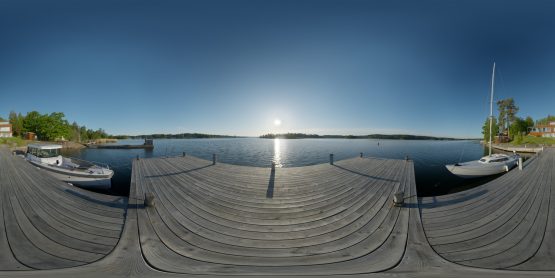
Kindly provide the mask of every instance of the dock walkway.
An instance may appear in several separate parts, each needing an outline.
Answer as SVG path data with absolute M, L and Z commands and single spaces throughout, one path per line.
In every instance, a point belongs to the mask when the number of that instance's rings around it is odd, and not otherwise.
M 119 241 L 124 223 L 124 216 L 128 198 L 110 196 L 94 193 L 71 186 L 54 178 L 33 166 L 19 157 L 13 156 L 5 149 L 0 148 L 0 270 L 24 270 L 53 269 L 74 267 L 100 260 L 112 251 Z
M 521 277 L 528 274 L 537 277 L 555 277 L 555 272 L 543 265 L 553 266 L 550 256 L 554 242 L 549 214 L 553 205 L 545 195 L 554 184 L 551 175 L 543 174 L 529 182 L 530 190 L 517 185 L 495 189 L 495 181 L 478 187 L 465 196 L 456 194 L 435 198 L 416 198 L 413 161 L 367 158 L 357 158 L 306 167 L 269 169 L 216 163 L 192 157 L 171 157 L 134 160 L 130 193 L 123 230 L 115 248 L 97 260 L 82 262 L 82 266 L 52 265 L 46 270 L 29 270 L 15 271 L 5 266 L 10 260 L 0 256 L 0 277 L 227 277 L 231 276 L 270 277 L 326 276 L 343 277 Z M 445 254 L 451 253 L 449 247 L 440 248 L 436 237 L 447 228 L 457 227 L 454 221 L 447 220 L 449 227 L 440 224 L 449 217 L 434 222 L 435 217 L 445 217 L 445 213 L 467 216 L 458 219 L 462 227 L 485 215 L 484 211 L 474 219 L 469 208 L 475 206 L 477 211 L 484 210 L 499 198 L 499 203 L 539 189 L 540 203 L 531 198 L 530 210 L 539 212 L 532 222 L 522 221 L 534 231 L 544 230 L 528 237 L 531 241 L 511 237 L 489 249 L 502 251 L 506 242 L 541 242 L 536 249 L 532 244 L 532 250 L 516 249 L 522 253 L 535 253 L 525 262 L 505 268 L 510 270 L 491 270 L 485 265 L 464 263 Z M 99 203 L 97 194 L 82 196 L 62 190 L 57 194 L 69 199 L 77 198 L 85 211 L 106 205 L 111 213 L 120 212 L 119 202 L 109 197 Z M 555 161 L 555 152 L 550 150 L 527 162 L 523 171 L 514 170 L 501 178 L 533 172 L 529 175 L 552 171 L 543 163 Z M 9 165 L 8 176 L 21 175 L 23 168 L 31 178 L 22 182 L 32 184 L 44 177 L 37 169 L 20 167 L 21 159 L 0 153 L 2 166 Z M 397 207 L 392 205 L 393 194 L 400 189 L 406 193 L 405 206 Z M 154 206 L 144 206 L 145 192 L 154 195 Z M 9 198 L 13 192 L 2 189 L 2 200 Z M 17 221 L 4 217 L 3 224 L 12 225 Z M 64 184 L 56 183 L 55 188 L 67 188 Z M 101 214 L 99 221 L 113 214 Z M 519 220 L 515 217 L 505 222 Z
M 430 243 L 435 251 L 447 260 L 463 265 L 482 268 L 526 270 L 555 270 L 555 225 L 554 221 L 555 211 L 555 149 L 546 149 L 543 153 L 525 162 L 523 171 L 516 169 L 484 185 L 463 192 L 443 196 L 422 198 L 420 203 L 424 227 Z

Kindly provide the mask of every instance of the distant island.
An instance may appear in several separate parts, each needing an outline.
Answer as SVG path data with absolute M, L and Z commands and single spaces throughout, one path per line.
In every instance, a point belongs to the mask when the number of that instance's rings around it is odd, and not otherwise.
M 120 139 L 140 139 L 144 138 L 155 139 L 193 139 L 216 138 L 242 138 L 239 136 L 217 135 L 212 134 L 194 133 L 181 133 L 179 134 L 154 134 L 136 135 L 130 136 L 132 135 L 119 135 L 111 136 L 111 138 Z
M 464 139 L 456 138 L 443 137 L 423 136 L 418 135 L 396 134 L 389 135 L 385 134 L 358 135 L 322 135 L 312 134 L 296 133 L 274 134 L 268 134 L 262 135 L 258 138 L 275 139 L 273 138 L 294 139 L 317 138 L 327 139 L 325 138 L 361 139 L 386 139 L 409 140 L 480 140 L 475 138 Z

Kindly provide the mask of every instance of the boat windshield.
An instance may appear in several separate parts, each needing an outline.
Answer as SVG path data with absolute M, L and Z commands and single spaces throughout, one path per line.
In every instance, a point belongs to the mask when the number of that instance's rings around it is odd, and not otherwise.
M 59 154 L 59 149 L 43 149 L 33 148 L 29 148 L 28 152 L 35 156 L 39 157 L 40 158 L 44 158 L 57 157 Z

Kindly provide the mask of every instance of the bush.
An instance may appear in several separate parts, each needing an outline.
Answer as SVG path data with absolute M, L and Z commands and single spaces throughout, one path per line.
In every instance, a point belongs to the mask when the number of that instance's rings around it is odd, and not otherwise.
M 14 145 L 19 147 L 28 145 L 27 144 L 27 142 L 21 138 L 19 137 L 10 137 L 6 138 L 0 138 L 0 145 L 3 144 L 5 144 L 11 147 L 12 146 Z

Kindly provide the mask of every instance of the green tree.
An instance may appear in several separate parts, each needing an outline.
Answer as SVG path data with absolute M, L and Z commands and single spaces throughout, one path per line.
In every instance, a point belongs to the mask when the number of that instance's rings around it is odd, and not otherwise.
M 528 118 L 527 116 L 525 120 L 526 126 L 526 134 L 528 134 L 531 128 L 534 127 L 534 121 L 532 117 L 528 116 Z
M 511 124 L 515 119 L 517 113 L 518 113 L 519 109 L 516 105 L 513 98 L 509 98 L 507 99 L 500 100 L 497 102 L 499 113 L 499 115 L 498 119 L 500 128 L 502 132 L 509 131 L 510 129 Z
M 30 111 L 32 112 L 28 112 L 24 118 L 23 122 L 23 126 L 24 130 L 28 132 L 32 132 L 36 133 L 38 138 L 41 139 L 40 134 L 39 136 L 40 132 L 39 128 L 41 124 L 41 119 L 42 115 L 39 112 L 35 111 Z
M 84 142 L 90 139 L 88 136 L 88 134 L 86 126 L 81 126 L 80 129 L 80 138 L 82 142 Z
M 47 140 L 54 140 L 67 139 L 70 134 L 70 126 L 68 122 L 64 118 L 65 116 L 63 112 L 54 112 L 49 115 L 45 114 L 41 116 L 40 126 L 39 130 L 40 130 L 41 137 Z
M 23 117 L 20 112 L 18 115 L 15 111 L 11 111 L 9 115 L 9 121 L 11 125 L 12 123 L 12 128 L 14 136 L 22 136 L 24 132 L 23 125 Z
M 490 118 L 488 117 L 485 122 L 483 126 L 482 134 L 484 135 L 484 141 L 488 142 L 489 141 L 490 123 Z M 493 137 L 497 135 L 499 132 L 499 127 L 497 124 L 496 118 L 494 117 L 492 117 L 492 139 L 493 141 Z
M 74 141 L 77 142 L 81 142 L 80 135 L 80 129 L 79 125 L 75 122 L 74 121 L 70 127 L 70 130 L 68 140 Z
M 517 137 L 514 136 L 518 135 L 522 136 L 522 134 L 525 134 L 527 130 L 527 122 L 521 118 L 517 117 L 516 117 L 510 128 L 510 139 L 513 140 Z
M 555 116 L 548 115 L 546 118 L 539 119 L 537 122 L 537 124 L 542 125 L 549 124 L 547 123 L 555 121 Z

